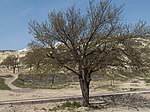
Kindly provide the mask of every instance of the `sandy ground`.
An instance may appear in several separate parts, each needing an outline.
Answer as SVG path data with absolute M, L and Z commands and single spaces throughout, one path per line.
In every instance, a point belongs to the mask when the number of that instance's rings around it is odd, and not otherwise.
M 49 97 L 47 98 L 55 97 L 70 96 L 77 95 L 81 95 L 81 93 L 79 85 L 70 85 L 70 87 L 69 88 L 57 89 L 35 89 L 23 88 L 19 88 L 13 85 L 12 82 L 16 80 L 18 78 L 18 74 L 20 73 L 13 74 L 12 71 L 10 71 L 6 69 L 0 69 L 1 71 L 0 76 L 3 76 L 10 75 L 14 77 L 6 78 L 5 79 L 5 84 L 6 84 L 12 89 L 10 90 L 0 90 L 0 101 L 9 100 L 14 100 L 25 99 L 42 98 Z M 93 89 L 91 89 L 90 92 L 91 95 L 96 94 L 106 92 L 105 90 L 100 90 L 96 91 Z M 6 74 L 4 73 L 7 72 Z
M 67 109 L 59 110 L 55 110 L 57 111 L 51 110 L 49 109 L 53 109 L 51 108 L 55 107 L 59 104 L 50 103 L 46 103 L 48 104 L 34 104 L 30 105 L 32 104 L 28 105 L 10 105 L 0 106 L 0 112 L 150 112 L 150 108 L 139 108 L 135 109 L 137 108 L 120 107 L 115 107 L 104 109 L 91 109 L 84 107 L 80 107 L 76 109 L 71 110 L 66 108 Z
M 76 95 L 80 95 L 80 90 L 67 89 L 51 90 L 43 89 L 42 90 L 40 89 L 34 90 L 30 89 L 32 90 L 28 89 L 25 89 L 21 90 L 17 90 L 13 91 L 5 90 L 0 90 L 0 101 L 7 100 L 5 99 L 10 100 L 24 99 L 39 98 L 50 97 L 54 97 L 69 96 Z
M 10 88 L 11 86 L 12 90 L 0 90 L 0 101 L 10 100 L 27 99 L 39 98 L 43 98 L 47 97 L 48 98 L 57 97 L 70 96 L 77 95 L 81 95 L 81 94 L 79 86 L 78 84 L 77 87 L 70 88 L 56 89 L 24 89 L 16 87 L 11 84 L 17 77 L 17 74 L 13 74 L 10 72 L 11 73 L 7 73 L 7 75 L 11 75 L 14 77 L 6 79 L 5 83 L 7 83 Z M 48 110 L 58 105 L 55 103 L 48 103 L 46 104 L 42 104 L 18 105 L 0 105 L 0 112 L 51 112 Z M 138 112 L 136 111 L 143 112 L 150 112 L 150 109 L 148 108 L 138 108 L 138 110 L 134 108 L 118 107 L 112 108 L 108 108 L 104 110 L 92 110 L 81 107 L 72 111 L 70 110 L 56 110 L 59 112 L 86 112 L 84 111 L 93 112 Z M 145 83 L 141 82 L 135 84 L 131 84 L 130 82 L 128 83 L 122 83 L 120 84 L 120 88 L 130 88 L 128 87 L 135 88 L 141 88 L 150 89 L 150 87 L 145 85 Z M 97 89 L 90 89 L 90 93 L 91 95 L 96 94 L 109 92 L 107 90 L 103 90 L 99 88 Z M 150 94 L 145 94 L 147 95 L 142 95 L 145 97 L 149 99 L 150 99 Z M 4 72 L 3 74 L 0 75 L 4 75 Z M 94 86 L 94 83 L 93 84 Z

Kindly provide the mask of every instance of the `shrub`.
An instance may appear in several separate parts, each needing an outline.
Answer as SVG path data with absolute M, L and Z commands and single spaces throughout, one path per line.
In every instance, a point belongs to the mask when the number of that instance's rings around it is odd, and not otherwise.
M 78 102 L 72 101 L 74 102 L 68 101 L 66 102 L 65 102 L 61 105 L 57 105 L 57 106 L 51 109 L 48 110 L 50 111 L 63 110 L 66 108 L 70 110 L 72 110 L 72 109 L 81 107 L 81 104 Z
M 81 104 L 78 102 L 73 101 L 73 102 L 68 101 L 64 103 L 60 106 L 64 108 L 66 107 L 75 108 L 81 107 Z
M 150 79 L 145 79 L 145 83 L 150 83 Z
M 4 79 L 0 78 L 0 89 L 3 90 L 10 90 L 10 88 L 4 83 Z

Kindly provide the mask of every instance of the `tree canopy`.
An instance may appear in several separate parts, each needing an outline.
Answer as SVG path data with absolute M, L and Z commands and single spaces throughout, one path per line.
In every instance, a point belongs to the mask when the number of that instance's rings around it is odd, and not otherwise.
M 7 68 L 12 67 L 13 69 L 13 73 L 15 73 L 15 69 L 17 68 L 19 64 L 19 58 L 16 57 L 18 56 L 12 55 L 8 56 L 7 55 L 6 59 L 3 60 L 1 64 L 1 65 L 5 65 Z M 20 68 L 18 68 L 18 69 L 19 69 Z
M 117 7 L 112 5 L 110 0 L 104 0 L 97 3 L 90 1 L 86 13 L 82 14 L 80 10 L 81 9 L 77 9 L 73 6 L 64 11 L 55 12 L 55 11 L 51 12 L 48 16 L 48 20 L 39 24 L 36 20 L 29 22 L 29 28 L 30 32 L 34 37 L 36 42 L 42 47 L 47 48 L 46 54 L 48 58 L 53 59 L 59 66 L 63 67 L 68 70 L 72 71 L 73 73 L 79 77 L 80 86 L 83 97 L 83 105 L 87 106 L 89 103 L 89 87 L 91 79 L 91 74 L 99 70 L 112 68 L 126 71 L 127 70 L 137 70 L 143 66 L 143 61 L 140 48 L 142 44 L 142 38 L 146 38 L 149 37 L 150 29 L 145 23 L 141 21 L 135 25 L 126 24 L 122 23 L 121 18 L 121 14 L 123 7 L 121 6 Z

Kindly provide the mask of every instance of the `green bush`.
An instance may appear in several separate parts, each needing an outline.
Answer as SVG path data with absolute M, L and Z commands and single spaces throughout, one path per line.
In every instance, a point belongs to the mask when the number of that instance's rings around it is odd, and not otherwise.
M 61 106 L 65 108 L 65 107 L 76 108 L 81 107 L 81 104 L 78 102 L 73 101 L 73 102 L 68 101 L 64 103 L 61 105 Z
M 21 74 L 18 76 L 18 80 L 17 78 L 13 83 L 15 86 L 23 88 L 27 88 L 38 89 L 60 89 L 65 87 L 68 86 L 69 82 L 66 81 L 66 82 L 62 79 L 58 79 L 58 76 L 57 76 L 54 84 L 51 83 L 51 75 L 45 74 L 41 75 L 43 74 L 31 74 L 29 75 Z M 61 78 L 64 77 L 62 74 L 60 76 Z
M 0 89 L 3 90 L 10 90 L 10 88 L 4 83 L 4 79 L 0 78 Z
M 0 76 L 2 78 L 12 78 L 14 76 L 10 75 L 5 75 L 7 76 Z
M 137 91 L 141 89 L 139 88 L 129 88 L 131 92 L 132 91 Z
M 130 83 L 139 83 L 139 81 L 137 80 L 135 80 Z
M 150 79 L 144 79 L 145 81 L 145 83 L 150 83 Z
M 72 109 L 81 107 L 81 106 L 80 102 L 74 102 L 76 101 L 70 102 L 72 101 L 69 101 L 65 102 L 61 105 L 57 105 L 57 106 L 51 109 L 48 110 L 51 111 L 62 110 L 63 109 L 64 110 L 66 108 L 70 110 L 72 110 Z

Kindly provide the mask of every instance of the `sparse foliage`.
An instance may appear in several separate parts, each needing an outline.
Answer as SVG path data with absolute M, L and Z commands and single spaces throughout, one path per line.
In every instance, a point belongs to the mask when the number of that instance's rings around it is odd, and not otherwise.
M 93 2 L 89 1 L 89 6 L 86 14 L 81 14 L 80 10 L 76 10 L 75 7 L 68 8 L 65 12 L 59 11 L 61 12 L 51 12 L 48 17 L 48 21 L 46 22 L 39 23 L 35 20 L 30 22 L 29 25 L 30 32 L 35 37 L 36 41 L 46 48 L 48 52 L 46 54 L 49 59 L 53 59 L 55 63 L 64 68 L 71 71 L 79 77 L 80 86 L 83 98 L 83 105 L 85 106 L 89 105 L 89 87 L 91 79 L 91 74 L 97 71 L 101 70 L 114 69 L 126 71 L 132 71 L 137 70 L 143 66 L 143 62 L 141 52 L 137 47 L 142 43 L 138 39 L 149 36 L 149 29 L 146 25 L 141 22 L 135 26 L 131 25 L 125 25 L 121 23 L 120 19 L 120 15 L 122 11 L 122 6 L 116 7 L 111 5 L 111 0 L 105 0 L 98 3 Z
M 19 65 L 18 67 L 19 63 L 19 58 L 16 57 L 18 56 L 12 55 L 9 56 L 5 59 L 3 61 L 1 64 L 1 65 L 5 65 L 9 70 L 9 67 L 12 67 L 13 71 L 13 73 L 15 73 L 15 69 L 18 68 L 19 70 Z
M 23 61 L 25 65 L 31 69 L 33 66 L 36 70 L 37 71 L 38 71 L 40 67 L 41 64 L 42 66 L 43 62 L 43 61 L 46 56 L 45 52 L 43 48 L 37 48 L 39 49 L 35 49 L 33 50 L 28 52 L 24 58 Z

